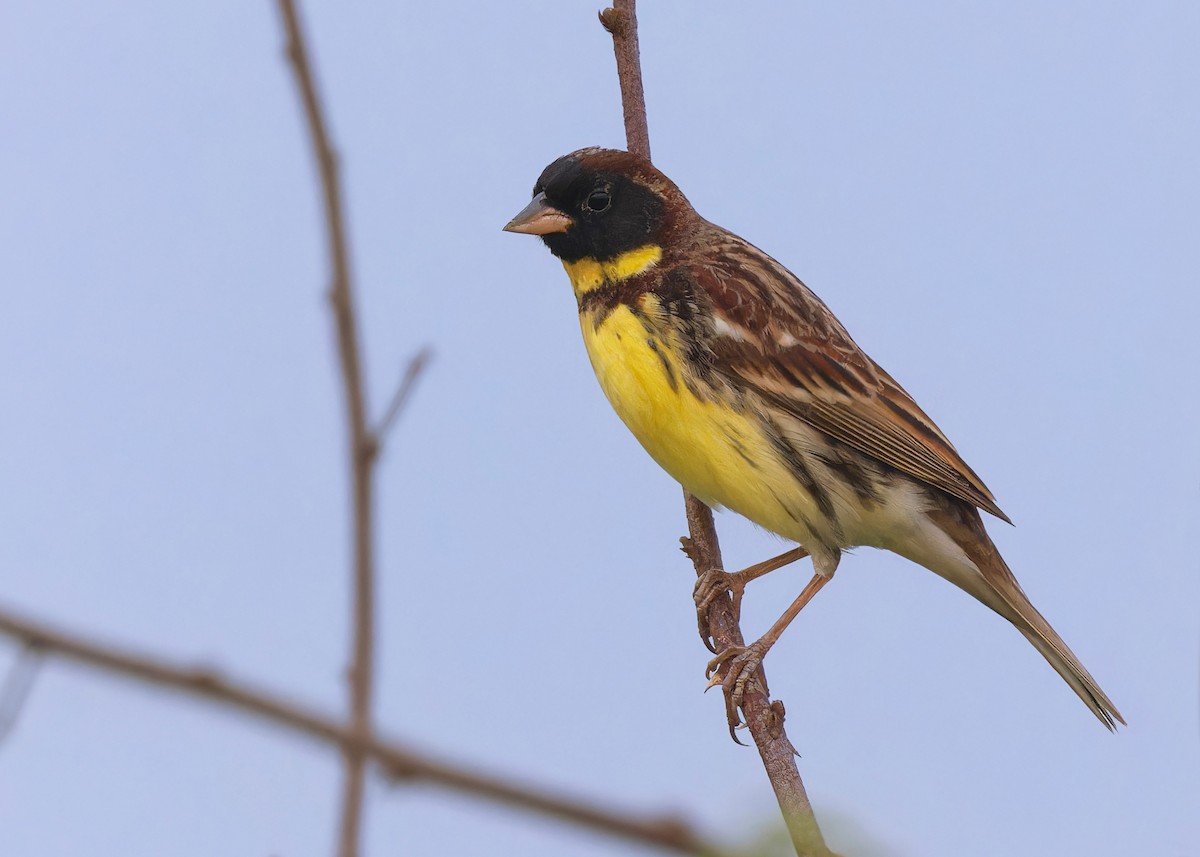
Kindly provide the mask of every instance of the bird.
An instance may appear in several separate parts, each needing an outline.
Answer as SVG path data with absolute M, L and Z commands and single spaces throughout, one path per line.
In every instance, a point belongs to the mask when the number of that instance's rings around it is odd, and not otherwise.
M 533 189 L 532 199 L 503 229 L 538 236 L 565 269 L 575 296 L 585 348 L 602 390 L 617 414 L 653 459 L 684 488 L 710 507 L 727 509 L 800 546 L 790 553 L 735 573 L 714 571 L 701 577 L 696 602 L 701 611 L 716 593 L 732 592 L 738 605 L 745 583 L 806 553 L 811 556 L 814 577 L 776 624 L 751 645 L 726 648 L 709 663 L 709 675 L 740 705 L 746 684 L 790 622 L 835 573 L 844 550 L 869 545 L 912 560 L 962 589 L 1017 627 L 1110 732 L 1126 721 L 1096 681 L 1027 597 L 986 531 L 980 511 L 1011 524 L 987 487 L 904 388 L 860 348 L 822 300 L 785 266 L 747 241 L 699 216 L 678 186 L 647 159 L 623 150 L 588 147 L 560 157 L 544 168 Z

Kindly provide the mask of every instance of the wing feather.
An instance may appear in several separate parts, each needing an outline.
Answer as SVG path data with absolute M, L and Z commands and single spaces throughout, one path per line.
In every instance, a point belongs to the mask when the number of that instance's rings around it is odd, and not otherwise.
M 707 295 L 715 319 L 719 320 L 711 342 L 712 368 L 742 388 L 753 390 L 766 402 L 795 416 L 818 430 L 879 461 L 1008 521 L 985 485 L 907 392 L 859 348 L 822 301 L 782 265 L 745 241 L 714 227 L 721 239 L 706 235 L 706 263 L 688 266 L 684 274 Z

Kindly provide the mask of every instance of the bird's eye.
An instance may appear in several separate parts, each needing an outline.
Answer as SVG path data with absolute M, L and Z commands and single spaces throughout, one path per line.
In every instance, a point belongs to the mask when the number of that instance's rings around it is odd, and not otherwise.
M 609 192 L 603 189 L 598 189 L 591 192 L 585 201 L 585 205 L 587 209 L 593 212 L 600 212 L 605 210 L 611 205 L 611 198 Z

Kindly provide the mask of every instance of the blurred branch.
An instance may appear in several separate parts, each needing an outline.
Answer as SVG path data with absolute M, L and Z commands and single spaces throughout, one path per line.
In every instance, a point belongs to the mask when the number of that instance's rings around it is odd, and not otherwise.
M 33 642 L 26 642 L 9 671 L 0 690 L 0 746 L 5 740 L 14 730 L 34 685 L 42 659 L 40 649 Z
M 429 347 L 423 347 L 410 360 L 390 403 L 374 434 L 377 446 L 381 449 L 389 433 L 406 406 L 417 381 L 432 359 L 433 353 Z
M 401 744 L 357 731 L 303 704 L 244 682 L 233 681 L 212 668 L 181 666 L 170 661 L 68 633 L 33 620 L 0 606 L 0 633 L 24 643 L 28 651 L 78 662 L 90 667 L 203 698 L 277 724 L 360 757 L 374 759 L 392 778 L 426 782 L 457 792 L 547 816 L 625 840 L 678 853 L 716 857 L 725 852 L 706 842 L 682 820 L 669 816 L 643 817 L 605 808 L 552 791 L 521 784 L 509 778 L 485 774 L 417 752 Z
M 782 702 L 770 700 L 765 674 L 761 667 L 746 685 L 742 707 L 746 725 L 758 749 L 799 857 L 817 857 L 831 854 L 822 835 L 795 762 L 796 752 L 784 729 L 785 710 Z M 622 99 L 628 150 L 649 159 L 650 153 L 637 32 L 636 0 L 615 0 L 614 7 L 600 12 L 601 23 L 612 36 Z M 711 570 L 724 568 L 711 509 L 685 490 L 685 507 L 690 537 L 683 540 L 684 549 L 692 560 L 698 577 Z M 713 600 L 708 609 L 708 632 L 718 653 L 731 646 L 743 646 L 744 641 L 732 599 L 726 594 Z M 738 722 L 738 712 L 732 708 L 729 689 L 725 689 L 727 712 L 731 735 Z
M 428 783 L 459 793 L 532 812 L 632 842 L 678 853 L 717 857 L 729 853 L 702 839 L 687 823 L 672 816 L 642 816 L 621 812 L 444 761 L 378 736 L 371 723 L 374 646 L 373 477 L 382 442 L 398 420 L 431 354 L 426 348 L 413 357 L 375 431 L 368 424 L 361 349 L 349 263 L 337 154 L 331 142 L 295 1 L 277 0 L 287 40 L 287 53 L 300 95 L 322 189 L 330 267 L 329 299 L 333 317 L 344 392 L 351 477 L 353 544 L 353 650 L 349 675 L 350 716 L 346 724 L 307 705 L 247 683 L 234 680 L 209 667 L 180 665 L 164 658 L 114 646 L 42 624 L 0 606 L 0 632 L 25 645 L 0 689 L 0 740 L 13 729 L 26 703 L 44 656 L 56 656 L 98 670 L 176 691 L 257 717 L 336 748 L 346 762 L 339 849 L 341 857 L 357 857 L 360 847 L 366 763 L 373 760 L 392 779 Z M 614 34 L 619 64 L 624 48 L 638 75 L 624 103 L 631 141 L 649 156 L 632 2 L 617 2 L 626 17 L 608 10 L 600 17 Z M 693 539 L 703 546 L 706 535 L 694 525 Z M 710 515 L 708 525 L 713 550 L 717 550 Z
M 353 534 L 353 651 L 349 670 L 350 728 L 362 743 L 371 737 L 371 705 L 374 665 L 373 473 L 378 450 L 377 437 L 368 429 L 359 334 L 350 275 L 337 154 L 331 142 L 294 0 L 278 0 L 287 38 L 287 52 L 302 102 L 322 186 L 331 274 L 329 298 L 334 318 L 349 433 Z M 358 857 L 365 779 L 365 756 L 359 746 L 345 746 L 345 781 L 339 841 L 340 857 Z

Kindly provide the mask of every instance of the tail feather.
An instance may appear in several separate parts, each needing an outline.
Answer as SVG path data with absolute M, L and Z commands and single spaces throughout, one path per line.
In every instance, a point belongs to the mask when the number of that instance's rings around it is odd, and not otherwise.
M 960 501 L 954 500 L 955 509 L 937 509 L 930 515 L 941 530 L 952 538 L 979 570 L 979 575 L 948 574 L 934 569 L 1012 623 L 1034 646 L 1075 692 L 1103 725 L 1114 732 L 1117 722 L 1125 726 L 1125 720 L 1110 699 L 1062 639 L 1032 604 L 987 534 L 977 510 Z

